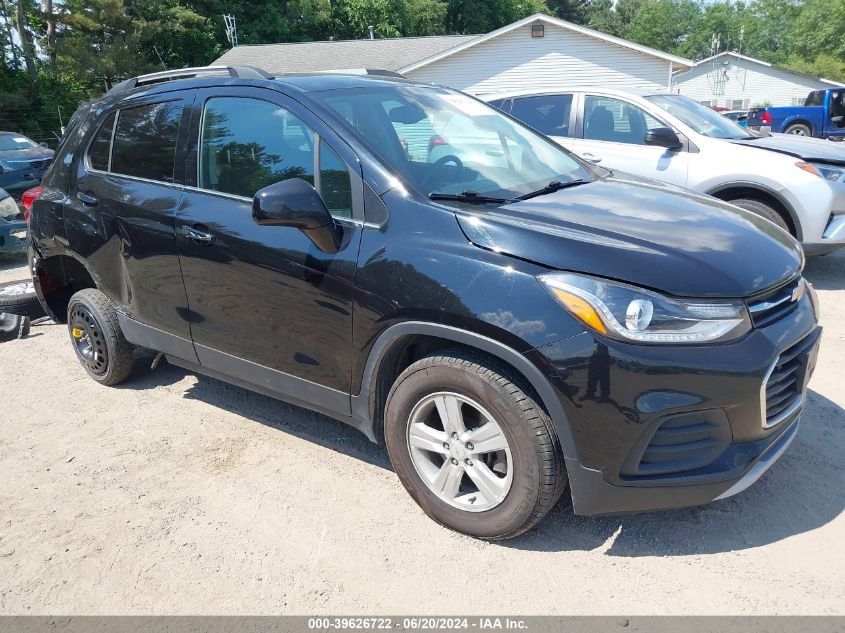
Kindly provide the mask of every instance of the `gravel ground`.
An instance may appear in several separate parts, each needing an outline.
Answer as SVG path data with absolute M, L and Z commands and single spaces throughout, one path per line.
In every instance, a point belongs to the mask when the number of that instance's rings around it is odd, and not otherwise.
M 786 455 L 754 487 L 737 497 L 695 509 L 611 518 L 575 518 L 561 503 L 535 531 L 501 545 L 476 541 L 437 526 L 418 510 L 399 484 L 383 451 L 353 430 L 322 416 L 164 364 L 152 372 L 147 361 L 125 386 L 104 388 L 88 378 L 76 361 L 63 326 L 38 325 L 27 338 L 1 345 L 0 357 L 0 614 L 315 614 L 319 613 L 718 614 L 845 614 L 845 467 L 845 394 L 842 389 L 845 328 L 845 253 L 811 260 L 806 273 L 819 290 L 825 335 L 800 434 Z M 0 282 L 27 276 L 21 260 L 0 260 Z

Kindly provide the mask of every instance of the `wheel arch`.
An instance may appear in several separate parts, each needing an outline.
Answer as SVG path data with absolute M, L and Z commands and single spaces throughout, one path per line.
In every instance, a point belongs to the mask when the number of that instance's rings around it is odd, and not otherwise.
M 389 327 L 378 336 L 369 353 L 362 377 L 359 395 L 351 395 L 352 415 L 356 425 L 372 439 L 381 443 L 383 436 L 383 416 L 387 395 L 396 377 L 408 366 L 429 352 L 448 347 L 459 347 L 478 352 L 504 364 L 514 372 L 516 378 L 525 381 L 525 385 L 532 390 L 550 417 L 561 449 L 566 458 L 578 458 L 574 436 L 565 412 L 551 384 L 541 371 L 525 355 L 506 345 L 491 338 L 452 326 L 427 322 L 412 321 L 399 323 Z M 417 346 L 413 353 L 408 353 L 412 346 Z
M 814 133 L 814 127 L 813 123 L 809 120 L 805 118 L 801 117 L 794 117 L 796 118 L 786 119 L 783 123 L 781 128 L 785 131 L 789 127 L 793 125 L 800 124 L 807 126 L 812 136 Z
M 33 262 L 33 284 L 37 295 L 48 316 L 57 323 L 65 323 L 67 319 L 67 308 L 71 297 L 75 292 L 87 288 L 98 288 L 95 278 L 90 271 L 85 261 L 74 253 L 64 252 L 37 259 L 31 258 Z
M 800 242 L 803 238 L 801 224 L 793 207 L 784 196 L 772 188 L 762 184 L 753 182 L 738 181 L 719 184 L 709 189 L 705 193 L 725 201 L 742 198 L 751 198 L 770 205 L 783 214 L 793 232 L 794 235 Z

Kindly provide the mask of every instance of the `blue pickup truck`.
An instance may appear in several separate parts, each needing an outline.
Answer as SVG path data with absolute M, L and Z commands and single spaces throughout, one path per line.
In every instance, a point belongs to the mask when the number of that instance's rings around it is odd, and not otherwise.
M 809 93 L 803 106 L 754 108 L 748 112 L 748 127 L 753 129 L 770 128 L 771 132 L 840 140 L 845 140 L 845 87 L 825 90 L 816 90 Z

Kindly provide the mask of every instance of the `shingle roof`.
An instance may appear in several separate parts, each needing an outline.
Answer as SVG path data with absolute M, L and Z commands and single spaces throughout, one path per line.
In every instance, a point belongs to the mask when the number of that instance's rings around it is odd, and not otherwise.
M 452 35 L 446 36 L 412 37 L 294 43 L 254 45 L 242 45 L 228 51 L 212 64 L 215 65 L 246 65 L 259 67 L 274 74 L 358 68 L 368 68 L 390 70 L 394 71 L 479 37 L 475 35 Z

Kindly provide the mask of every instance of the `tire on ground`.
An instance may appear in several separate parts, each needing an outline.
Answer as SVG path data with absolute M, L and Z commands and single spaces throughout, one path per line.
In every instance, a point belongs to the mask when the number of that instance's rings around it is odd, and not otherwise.
M 490 540 L 512 538 L 528 530 L 541 520 L 560 498 L 567 481 L 562 453 L 555 436 L 550 418 L 531 393 L 524 389 L 507 368 L 482 355 L 467 351 L 457 349 L 437 352 L 414 363 L 402 372 L 390 390 L 385 411 L 384 432 L 388 452 L 395 471 L 411 496 L 429 516 L 442 525 L 469 535 Z M 456 393 L 480 403 L 498 423 L 507 439 L 511 451 L 513 478 L 509 492 L 500 504 L 486 511 L 476 512 L 456 508 L 439 498 L 417 472 L 410 454 L 407 437 L 411 414 L 416 404 L 428 395 L 442 391 Z
M 790 125 L 785 129 L 785 133 L 789 134 L 805 136 L 811 136 L 812 132 L 809 126 L 805 124 L 801 123 L 795 123 Z
M 83 289 L 74 294 L 69 301 L 67 316 L 68 329 L 74 349 L 80 362 L 90 376 L 99 383 L 110 386 L 122 383 L 130 374 L 132 369 L 134 347 L 126 341 L 118 323 L 117 314 L 110 300 L 97 289 Z M 104 367 L 95 369 L 84 357 L 73 333 L 74 327 L 80 327 L 87 336 L 98 353 L 105 351 L 106 359 Z
M 793 234 L 786 219 L 774 208 L 760 201 L 753 199 L 740 198 L 738 199 L 730 200 L 731 204 L 756 214 L 767 219 L 775 224 L 788 233 Z
M 24 337 L 30 332 L 30 321 L 29 317 L 8 313 L 0 310 L 0 342 L 5 342 Z
M 0 283 L 0 312 L 24 316 L 32 319 L 36 319 L 45 316 L 45 312 L 36 294 L 31 280 L 20 280 L 10 282 Z

